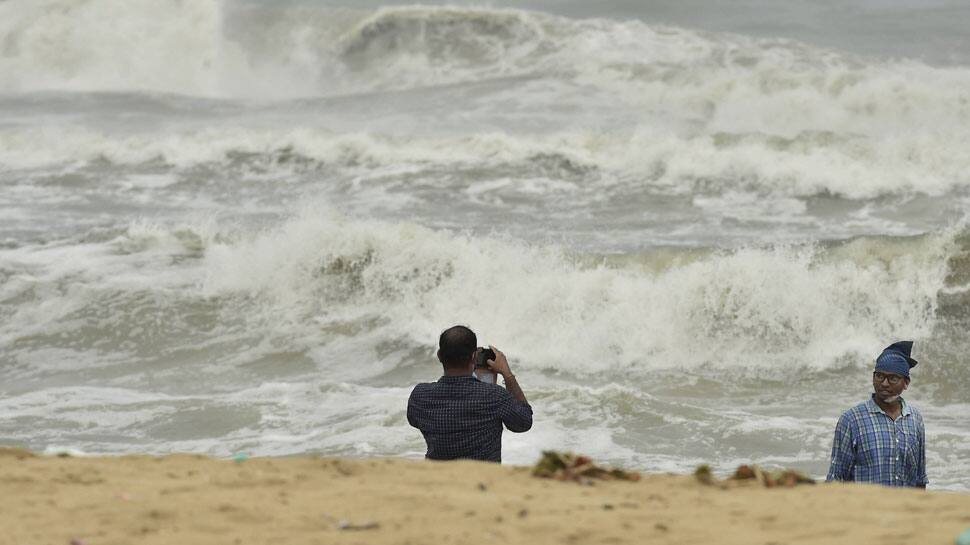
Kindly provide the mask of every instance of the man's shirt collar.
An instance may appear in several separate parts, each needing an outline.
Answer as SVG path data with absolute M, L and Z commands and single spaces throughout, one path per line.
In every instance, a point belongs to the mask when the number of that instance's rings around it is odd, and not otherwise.
M 884 410 L 875 402 L 874 395 L 867 400 L 866 405 L 869 412 L 874 413 L 879 413 L 886 414 Z M 911 414 L 911 410 L 908 405 L 902 397 L 900 397 L 901 407 L 901 416 L 907 416 Z
M 439 378 L 438 382 L 458 382 L 466 380 L 476 380 L 472 373 L 467 375 L 459 375 L 453 376 L 443 375 Z

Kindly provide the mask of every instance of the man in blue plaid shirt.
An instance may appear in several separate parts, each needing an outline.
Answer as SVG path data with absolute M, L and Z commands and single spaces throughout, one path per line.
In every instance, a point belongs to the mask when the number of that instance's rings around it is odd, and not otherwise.
M 881 484 L 886 486 L 926 488 L 927 483 L 925 452 L 926 448 L 923 418 L 917 409 L 906 402 L 900 395 L 910 385 L 910 369 L 918 363 L 911 357 L 912 341 L 901 341 L 887 347 L 877 359 L 873 377 L 874 393 L 869 400 L 854 407 L 842 414 L 836 428 L 827 481 L 850 481 Z
M 417 384 L 409 397 L 407 412 L 408 422 L 422 432 L 427 445 L 426 458 L 437 460 L 471 459 L 501 463 L 501 441 L 503 426 L 514 432 L 525 432 L 532 427 L 532 409 L 511 370 L 504 354 L 491 346 L 496 358 L 486 362 L 491 371 L 504 378 L 505 388 L 478 380 L 473 374 L 477 353 L 477 336 L 468 328 L 460 325 L 444 330 L 439 339 L 438 359 L 442 363 L 444 374 L 437 382 Z

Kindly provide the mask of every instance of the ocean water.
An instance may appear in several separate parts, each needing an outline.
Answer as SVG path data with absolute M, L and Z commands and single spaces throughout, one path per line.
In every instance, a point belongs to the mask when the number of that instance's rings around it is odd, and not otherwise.
M 263 455 L 423 456 L 423 439 L 404 419 L 410 387 L 440 375 L 434 352 L 439 331 L 460 322 L 506 352 L 535 410 L 536 426 L 525 435 L 505 434 L 505 461 L 529 465 L 544 448 L 571 450 L 642 471 L 688 471 L 705 462 L 722 472 L 752 462 L 824 475 L 838 413 L 869 396 L 872 359 L 891 341 L 913 338 L 920 363 L 906 396 L 926 417 L 930 488 L 970 491 L 969 354 L 970 312 L 970 45 L 959 21 L 969 10 L 957 2 L 575 1 L 436 5 L 295 1 L 3 0 L 0 14 L 0 439 L 37 450 L 117 454 L 184 452 Z

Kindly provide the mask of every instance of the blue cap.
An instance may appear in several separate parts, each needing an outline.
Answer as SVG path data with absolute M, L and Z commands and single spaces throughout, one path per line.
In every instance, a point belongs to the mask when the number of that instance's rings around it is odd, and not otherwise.
M 884 349 L 876 361 L 876 371 L 894 373 L 906 377 L 910 376 L 909 370 L 919 363 L 910 356 L 913 345 L 913 341 L 900 341 L 893 344 Z

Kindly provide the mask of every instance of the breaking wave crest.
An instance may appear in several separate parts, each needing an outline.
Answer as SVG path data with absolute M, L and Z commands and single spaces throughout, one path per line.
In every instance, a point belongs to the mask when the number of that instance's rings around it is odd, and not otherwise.
M 244 98 L 328 95 L 457 83 L 517 75 L 551 75 L 606 89 L 624 99 L 644 98 L 644 104 L 676 101 L 720 122 L 738 122 L 735 109 L 718 107 L 724 100 L 739 108 L 751 104 L 737 99 L 770 99 L 769 108 L 743 112 L 753 121 L 781 116 L 812 118 L 824 125 L 846 115 L 902 115 L 935 105 L 940 114 L 968 116 L 965 89 L 970 73 L 965 69 L 935 69 L 917 63 L 868 61 L 785 40 L 769 40 L 602 19 L 574 20 L 531 11 L 421 6 L 386 7 L 375 12 L 306 6 L 237 6 L 221 0 L 169 3 L 146 0 L 9 0 L 0 5 L 0 42 L 4 43 L 0 89 L 6 92 L 49 90 L 147 91 Z M 837 107 L 820 111 L 826 101 Z
M 371 12 L 295 5 L 243 7 L 212 0 L 177 3 L 63 0 L 9 0 L 0 4 L 0 93 L 0 106 L 13 117 L 33 108 L 45 114 L 79 91 L 111 91 L 86 97 L 94 122 L 39 116 L 0 128 L 0 169 L 107 161 L 125 164 L 159 160 L 180 167 L 224 161 L 229 156 L 286 152 L 315 161 L 369 166 L 474 164 L 478 168 L 557 156 L 591 174 L 586 183 L 632 185 L 668 193 L 743 191 L 791 196 L 834 195 L 856 199 L 917 192 L 936 196 L 970 186 L 970 68 L 932 68 L 915 62 L 866 60 L 785 40 L 768 40 L 601 19 L 572 20 L 532 11 L 405 6 Z M 115 132 L 99 122 L 98 112 L 128 107 L 146 127 Z M 436 112 L 413 130 L 395 128 L 416 110 Z M 339 117 L 349 111 L 368 111 L 377 105 L 389 109 L 371 118 Z M 252 110 L 242 99 L 294 99 L 263 102 L 271 110 Z M 55 92 L 26 99 L 17 94 L 40 90 Z M 438 95 L 406 91 L 436 87 Z M 159 115 L 186 115 L 177 122 Z M 497 78 L 519 78 L 486 85 Z M 365 121 L 368 132 L 355 132 Z
M 647 254 L 620 264 L 571 257 L 560 252 L 502 239 L 473 240 L 411 226 L 374 223 L 345 223 L 310 214 L 252 239 L 213 247 L 206 254 L 210 292 L 257 294 L 291 321 L 354 322 L 370 318 L 381 324 L 388 338 L 406 337 L 421 345 L 434 338 L 444 323 L 468 322 L 487 339 L 502 339 L 533 365 L 579 373 L 604 370 L 689 369 L 705 366 L 771 369 L 822 368 L 851 364 L 853 356 L 871 353 L 883 339 L 901 335 L 930 336 L 938 317 L 938 297 L 948 273 L 948 255 L 954 251 L 953 233 L 907 239 L 863 238 L 826 248 L 815 246 L 782 246 L 719 251 L 698 255 Z M 742 363 L 723 354 L 744 355 Z
M 0 288 L 4 301 L 21 301 L 1 332 L 13 347 L 23 343 L 66 343 L 75 350 L 89 342 L 163 354 L 169 349 L 182 354 L 188 338 L 206 339 L 200 356 L 211 359 L 210 351 L 244 333 L 296 353 L 349 337 L 378 346 L 391 340 L 412 347 L 427 347 L 445 324 L 468 323 L 486 340 L 500 341 L 531 367 L 578 374 L 597 372 L 638 373 L 654 370 L 713 369 L 785 373 L 797 369 L 829 370 L 865 362 L 887 337 L 932 337 L 940 323 L 964 319 L 949 313 L 965 297 L 966 253 L 962 231 L 907 238 L 862 238 L 826 246 L 772 246 L 700 252 L 660 251 L 618 260 L 575 255 L 506 238 L 471 238 L 406 224 L 346 220 L 316 209 L 272 229 L 256 233 L 211 231 L 202 227 L 169 229 L 144 225 L 69 247 L 23 248 L 7 250 Z M 144 321 L 145 312 L 158 318 L 156 330 L 128 330 Z M 101 358 L 105 365 L 132 352 Z
M 970 146 L 945 134 L 927 135 L 918 139 L 894 138 L 879 140 L 840 137 L 829 134 L 806 134 L 790 139 L 760 135 L 740 137 L 723 134 L 685 138 L 659 136 L 647 128 L 624 134 L 569 132 L 527 136 L 492 132 L 459 136 L 406 137 L 367 133 L 335 134 L 326 130 L 303 128 L 277 129 L 217 128 L 164 134 L 116 135 L 76 127 L 55 131 L 43 128 L 0 130 L 0 170 L 47 168 L 85 168 L 103 163 L 127 166 L 151 163 L 186 172 L 199 165 L 221 170 L 243 161 L 266 165 L 287 161 L 352 172 L 365 168 L 379 179 L 389 170 L 405 170 L 433 185 L 437 172 L 467 168 L 526 177 L 539 165 L 559 165 L 552 171 L 564 171 L 586 191 L 619 187 L 669 195 L 716 194 L 737 191 L 795 197 L 830 195 L 853 199 L 866 199 L 895 194 L 923 194 L 937 196 L 970 187 Z

